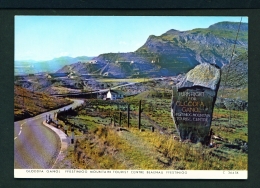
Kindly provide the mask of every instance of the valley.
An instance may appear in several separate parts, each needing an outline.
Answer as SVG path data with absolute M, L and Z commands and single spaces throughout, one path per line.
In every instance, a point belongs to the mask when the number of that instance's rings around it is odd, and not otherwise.
M 16 67 L 23 70 L 14 75 L 15 94 L 14 99 L 15 107 L 14 111 L 15 121 L 27 118 L 62 107 L 71 103 L 70 99 L 79 99 L 85 101 L 76 107 L 57 111 L 55 121 L 50 121 L 50 125 L 67 133 L 68 149 L 65 153 L 65 157 L 57 162 L 54 167 L 58 169 L 141 169 L 146 170 L 157 169 L 168 170 L 172 169 L 181 170 L 247 170 L 248 156 L 248 23 L 242 23 L 239 38 L 235 39 L 238 23 L 232 22 L 221 22 L 202 29 L 194 29 L 187 31 L 180 31 L 172 29 L 159 36 L 150 35 L 145 43 L 135 51 L 124 53 L 104 53 L 94 57 L 83 56 L 75 58 L 63 57 L 39 64 L 47 67 L 33 70 L 26 69 L 32 64 L 16 63 Z M 196 66 L 203 64 L 210 64 L 221 68 L 221 77 L 212 115 L 210 142 L 206 144 L 199 142 L 193 143 L 190 139 L 180 140 L 180 135 L 172 116 L 173 89 L 184 79 L 186 74 Z M 199 106 L 198 102 L 187 102 L 179 103 L 182 106 Z M 231 63 L 230 61 L 232 50 L 235 43 L 236 45 Z M 197 117 L 197 121 L 202 121 L 206 121 L 205 117 Z M 191 112 L 185 108 L 186 112 Z

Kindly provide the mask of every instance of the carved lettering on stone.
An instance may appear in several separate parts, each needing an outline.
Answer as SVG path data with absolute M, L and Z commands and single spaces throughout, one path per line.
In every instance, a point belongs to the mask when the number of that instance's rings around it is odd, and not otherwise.
M 205 142 L 210 130 L 214 106 L 220 81 L 221 73 L 220 68 L 214 65 L 203 63 L 204 64 L 197 65 L 194 69 L 190 70 L 180 82 L 173 89 L 171 112 L 177 130 L 182 141 L 183 140 L 190 140 L 195 143 L 199 141 L 203 143 Z

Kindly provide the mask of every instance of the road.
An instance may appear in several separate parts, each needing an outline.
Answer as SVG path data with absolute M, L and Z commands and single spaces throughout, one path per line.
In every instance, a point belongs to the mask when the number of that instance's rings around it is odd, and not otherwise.
M 14 123 L 14 169 L 48 169 L 52 168 L 52 167 L 55 162 L 60 150 L 61 145 L 59 137 L 52 131 L 41 123 L 46 119 L 46 115 L 51 114 L 52 120 L 54 113 L 59 109 L 53 110 L 39 115 L 34 117 L 19 121 Z M 75 107 L 79 105 L 84 102 L 81 100 L 74 100 L 73 99 L 74 103 L 65 107 L 61 108 L 61 110 L 70 108 L 71 107 Z

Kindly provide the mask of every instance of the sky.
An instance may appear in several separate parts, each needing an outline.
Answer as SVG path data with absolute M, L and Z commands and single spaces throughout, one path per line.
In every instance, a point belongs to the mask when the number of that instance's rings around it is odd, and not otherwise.
M 59 57 L 64 56 L 76 57 L 81 56 L 88 56 L 93 57 L 103 53 L 132 52 L 136 50 L 144 44 L 150 35 L 154 35 L 158 36 L 166 32 L 171 29 L 175 29 L 181 31 L 185 31 L 197 28 L 206 28 L 213 24 L 223 21 L 229 21 L 240 22 L 241 17 L 227 16 L 223 17 L 209 16 L 205 17 L 199 16 L 187 16 L 183 17 L 173 16 L 15 16 L 15 60 L 33 60 L 37 61 L 48 60 Z M 242 22 L 248 23 L 248 17 L 242 17 Z

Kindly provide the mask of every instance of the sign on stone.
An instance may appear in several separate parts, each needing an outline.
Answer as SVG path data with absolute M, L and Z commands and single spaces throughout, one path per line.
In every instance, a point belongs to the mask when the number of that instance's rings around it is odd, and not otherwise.
M 173 89 L 171 111 L 174 122 L 180 136 L 181 140 L 189 140 L 194 143 L 199 142 L 205 143 L 205 142 L 210 130 L 214 105 L 215 103 L 220 80 L 221 75 L 220 68 L 214 65 L 203 63 L 204 64 L 197 65 L 194 69 L 190 70 L 180 82 Z

